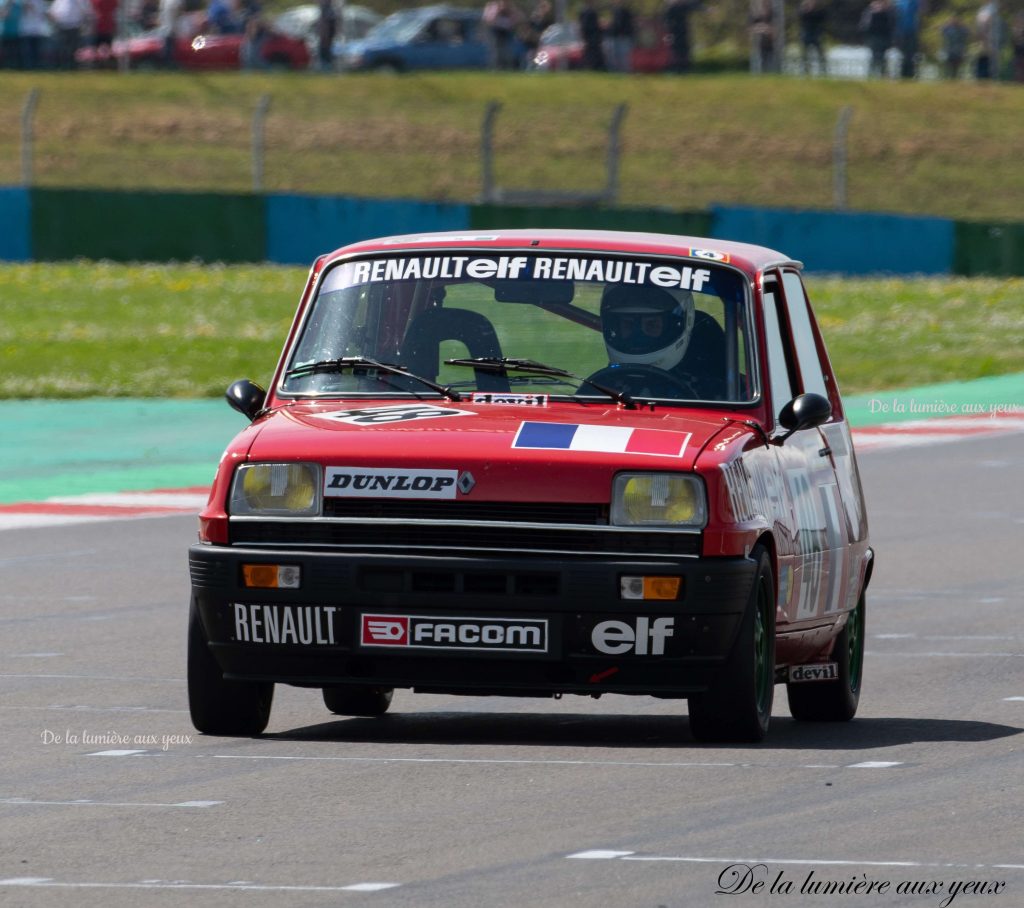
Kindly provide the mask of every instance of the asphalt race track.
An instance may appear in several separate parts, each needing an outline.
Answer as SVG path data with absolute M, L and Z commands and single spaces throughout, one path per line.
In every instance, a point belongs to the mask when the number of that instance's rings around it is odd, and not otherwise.
M 842 726 L 797 725 L 788 716 L 783 688 L 778 688 L 772 732 L 764 746 L 697 747 L 689 734 L 684 704 L 643 699 L 481 700 L 397 693 L 393 713 L 382 720 L 336 719 L 324 709 L 318 692 L 279 687 L 268 735 L 256 740 L 197 736 L 189 723 L 184 680 L 188 584 L 186 548 L 196 532 L 193 517 L 171 517 L 0 532 L 0 747 L 0 905 L 23 906 L 617 906 L 824 905 L 1018 908 L 1024 904 L 1024 566 L 1024 434 L 920 448 L 865 453 L 861 461 L 878 564 L 869 598 L 866 688 L 857 720 Z M 862 888 L 825 896 L 800 892 L 828 882 Z

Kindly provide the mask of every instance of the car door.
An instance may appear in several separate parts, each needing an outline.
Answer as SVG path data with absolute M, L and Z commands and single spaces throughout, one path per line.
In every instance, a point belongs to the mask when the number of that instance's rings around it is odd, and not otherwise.
M 845 450 L 841 442 L 845 428 L 830 368 L 820 354 L 806 296 L 797 271 L 770 272 L 764 279 L 763 297 L 769 364 L 769 376 L 776 437 L 784 434 L 777 420 L 782 407 L 800 393 L 817 393 L 833 401 L 833 418 L 826 427 L 799 430 L 775 447 L 781 481 L 786 491 L 790 514 L 789 539 L 779 540 L 780 605 L 790 622 L 819 622 L 849 608 L 854 569 L 850 551 L 851 530 L 834 460 L 836 450 Z M 834 447 L 829 441 L 829 436 L 838 439 Z

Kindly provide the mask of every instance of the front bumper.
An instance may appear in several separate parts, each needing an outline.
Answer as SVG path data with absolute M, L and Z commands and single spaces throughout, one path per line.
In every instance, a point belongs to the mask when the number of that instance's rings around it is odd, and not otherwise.
M 524 695 L 623 693 L 681 697 L 707 690 L 731 651 L 751 591 L 756 565 L 746 558 L 685 558 L 678 561 L 576 557 L 549 560 L 323 552 L 196 544 L 189 553 L 193 595 L 212 651 L 227 678 L 271 681 L 311 687 L 360 683 L 430 692 Z M 299 566 L 302 579 L 299 589 L 247 589 L 243 584 L 242 564 L 283 564 Z M 621 599 L 621 576 L 681 576 L 681 591 L 675 601 Z

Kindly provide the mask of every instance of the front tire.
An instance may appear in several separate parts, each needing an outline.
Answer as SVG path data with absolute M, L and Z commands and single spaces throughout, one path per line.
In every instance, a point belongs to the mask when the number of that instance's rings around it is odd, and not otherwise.
M 776 594 L 771 558 L 767 550 L 761 546 L 756 546 L 750 556 L 757 564 L 754 584 L 733 649 L 714 686 L 709 692 L 689 697 L 689 717 L 691 732 L 698 741 L 709 743 L 755 743 L 761 741 L 768 732 L 774 695 Z
M 393 698 L 393 688 L 377 687 L 346 686 L 348 687 L 323 687 L 323 699 L 326 706 L 332 713 L 339 715 L 374 718 L 384 715 L 390 706 Z
M 246 682 L 225 680 L 221 669 L 210 650 L 196 603 L 193 597 L 189 617 L 187 670 L 189 706 L 192 722 L 196 729 L 205 734 L 223 736 L 256 736 L 262 733 L 268 724 L 275 685 L 271 682 Z
M 865 597 L 862 592 L 856 608 L 850 615 L 843 629 L 835 641 L 832 658 L 838 665 L 838 677 L 835 681 L 786 684 L 791 716 L 800 721 L 831 722 L 850 721 L 856 715 L 862 685 L 865 630 Z

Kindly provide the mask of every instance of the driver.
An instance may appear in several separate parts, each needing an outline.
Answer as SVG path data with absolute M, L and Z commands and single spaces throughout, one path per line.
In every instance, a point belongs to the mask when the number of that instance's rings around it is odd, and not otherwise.
M 681 363 L 689 345 L 695 321 L 695 306 L 692 293 L 687 290 L 678 292 L 678 296 L 666 290 L 650 286 L 611 285 L 605 289 L 601 303 L 602 330 L 609 360 L 612 365 L 637 365 L 655 367 L 670 373 Z

